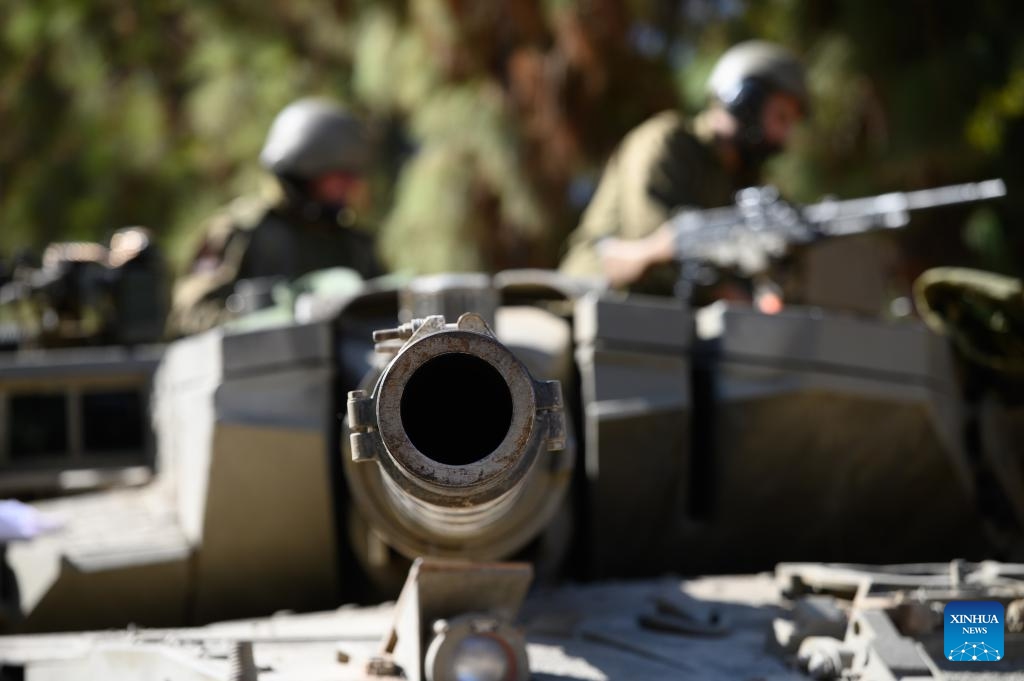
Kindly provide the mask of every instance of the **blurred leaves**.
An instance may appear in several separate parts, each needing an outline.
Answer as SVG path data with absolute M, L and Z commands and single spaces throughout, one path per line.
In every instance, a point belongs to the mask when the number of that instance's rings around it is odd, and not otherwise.
M 74 238 L 102 239 L 125 224 L 147 224 L 166 238 L 191 239 L 196 204 L 207 208 L 224 202 L 251 181 L 254 159 L 270 119 L 288 101 L 311 90 L 344 95 L 349 57 L 341 16 L 315 2 L 272 4 L 252 14 L 237 11 L 228 3 L 212 8 L 176 0 L 136 3 L 125 0 L 8 0 L 0 8 L 0 121 L 7 132 L 0 144 L 0 251 L 41 246 L 52 240 Z
M 976 252 L 995 265 L 995 269 L 1008 269 L 1012 264 L 1012 255 L 1006 251 L 1006 245 L 999 218 L 993 209 L 987 205 L 973 210 L 965 224 L 963 235 L 964 242 Z
M 513 0 L 497 3 L 456 0 L 307 0 L 201 3 L 178 0 L 5 0 L 0 11 L 0 253 L 66 238 L 103 238 L 122 224 L 147 224 L 176 252 L 183 252 L 206 212 L 259 185 L 258 151 L 273 115 L 293 99 L 312 94 L 333 95 L 378 118 L 386 129 L 382 177 L 398 181 L 381 203 L 382 248 L 395 266 L 420 271 L 553 265 L 607 157 L 628 130 L 662 108 L 679 107 L 692 114 L 703 105 L 706 78 L 719 54 L 736 41 L 757 37 L 783 42 L 807 58 L 815 109 L 792 152 L 771 167 L 771 180 L 796 199 L 811 200 L 825 193 L 851 196 L 1004 175 L 1012 196 L 960 229 L 968 213 L 925 216 L 907 244 L 925 260 L 945 262 L 966 245 L 982 262 L 1003 270 L 1020 265 L 1024 191 L 1024 5 L 995 0 L 888 3 L 875 0 Z
M 978 105 L 967 124 L 967 136 L 976 147 L 990 153 L 997 153 L 1003 145 L 1007 127 L 1024 114 L 1024 67 L 1018 67 L 1011 73 L 1005 86 L 994 92 L 987 94 Z

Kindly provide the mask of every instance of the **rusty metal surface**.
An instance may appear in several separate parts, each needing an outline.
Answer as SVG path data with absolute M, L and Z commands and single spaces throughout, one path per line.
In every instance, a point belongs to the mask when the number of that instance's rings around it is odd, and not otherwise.
M 769 646 L 773 621 L 797 614 L 799 601 L 787 601 L 773 576 L 766 575 L 709 577 L 690 580 L 664 579 L 563 586 L 536 590 L 525 601 L 517 624 L 524 629 L 532 677 L 541 681 L 651 681 L 674 678 L 696 678 L 712 681 L 738 680 L 797 681 L 812 678 L 800 669 L 795 654 Z M 111 681 L 137 681 L 148 678 L 227 680 L 231 653 L 237 641 L 251 641 L 259 681 L 289 681 L 366 679 L 369 660 L 381 657 L 381 641 L 389 638 L 398 608 L 388 604 L 369 608 L 351 608 L 306 615 L 278 615 L 267 619 L 232 622 L 191 629 L 137 630 L 25 637 L 0 637 L 0 664 L 27 665 L 26 679 L 101 678 Z M 896 611 L 877 606 L 859 610 L 846 598 L 843 610 L 863 625 L 858 637 L 818 637 L 819 646 L 828 638 L 849 681 L 898 678 L 908 670 L 945 681 L 1009 681 L 1024 676 L 1024 637 L 1007 632 L 1007 660 L 981 667 L 942 661 L 930 666 L 919 658 L 923 649 L 933 659 L 934 636 L 924 629 L 910 636 Z M 653 630 L 640 624 L 641 616 L 662 604 L 697 622 L 716 614 L 725 627 L 718 635 Z M 445 600 L 444 592 L 459 598 L 459 580 L 442 568 L 423 597 Z M 916 589 L 902 585 L 887 592 L 891 602 L 911 597 Z M 811 608 L 802 615 L 812 619 L 814 610 L 832 620 L 831 608 Z M 873 569 L 878 574 L 892 574 L 895 570 Z M 906 665 L 893 675 L 893 663 Z M 429 614 L 442 612 L 428 603 Z M 459 607 L 472 606 L 464 597 Z
M 572 464 L 572 452 L 566 450 L 566 434 L 560 385 L 557 381 L 535 381 L 520 361 L 498 340 L 481 316 L 466 313 L 453 325 L 436 316 L 373 333 L 378 350 L 391 357 L 371 391 L 350 391 L 348 405 L 349 455 L 343 452 L 346 473 L 359 510 L 382 540 L 411 558 L 422 554 L 493 559 L 509 555 L 538 534 L 549 523 L 564 494 Z M 421 410 L 430 415 L 443 414 L 443 423 L 419 424 L 431 430 L 431 447 L 425 447 L 410 430 L 410 413 Z M 508 418 L 505 433 L 497 432 L 504 423 L 475 424 L 473 416 L 504 408 L 487 400 L 499 400 L 507 392 Z M 439 360 L 448 361 L 452 372 L 435 375 L 424 369 Z M 463 379 L 468 389 L 453 394 L 443 383 Z M 468 449 L 450 457 L 447 448 L 465 448 L 483 438 L 477 449 Z M 491 374 L 492 383 L 483 387 L 479 374 Z M 471 393 L 480 384 L 480 395 Z
M 532 567 L 525 563 L 491 563 L 418 559 L 412 566 L 396 606 L 393 623 L 382 638 L 383 645 L 376 659 L 380 665 L 391 661 L 402 676 L 410 681 L 420 681 L 421 677 L 433 681 L 455 681 L 444 669 L 452 660 L 454 643 L 482 624 L 514 650 L 517 659 L 513 665 L 521 672 L 529 674 L 521 632 L 511 625 L 529 588 L 533 572 Z M 516 675 L 515 681 L 525 680 L 525 676 Z
M 1024 637 L 1007 625 L 1005 659 L 980 665 L 958 663 L 946 659 L 943 642 L 943 607 L 952 600 L 997 600 L 1010 607 L 1024 595 L 1024 565 L 992 562 L 973 563 L 954 561 L 943 564 L 915 564 L 884 566 L 808 564 L 782 564 L 776 568 L 776 581 L 781 592 L 795 599 L 787 615 L 776 620 L 773 626 L 776 646 L 794 659 L 799 667 L 814 678 L 874 681 L 894 681 L 898 679 L 1018 679 L 1024 677 Z
M 418 341 L 411 341 L 386 370 L 379 384 L 377 395 L 377 426 L 386 448 L 404 476 L 418 482 L 424 482 L 443 487 L 445 492 L 436 499 L 445 504 L 455 490 L 473 490 L 469 502 L 485 500 L 484 495 L 493 490 L 513 487 L 518 480 L 509 475 L 522 466 L 528 467 L 538 452 L 525 449 L 533 432 L 536 410 L 532 380 L 514 357 L 494 339 L 475 332 L 449 331 L 430 335 Z M 401 404 L 409 382 L 419 368 L 434 358 L 453 353 L 482 359 L 498 371 L 512 394 L 512 420 L 506 436 L 492 453 L 477 461 L 461 465 L 448 465 L 430 458 L 419 450 L 410 439 L 403 423 Z M 463 434 L 455 432 L 450 437 L 458 437 Z

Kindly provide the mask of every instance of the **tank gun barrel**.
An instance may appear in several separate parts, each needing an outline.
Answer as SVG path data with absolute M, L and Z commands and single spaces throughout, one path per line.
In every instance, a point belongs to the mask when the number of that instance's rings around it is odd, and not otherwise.
M 442 316 L 434 316 L 374 334 L 378 352 L 391 358 L 377 379 L 371 393 L 361 390 L 349 392 L 348 411 L 351 456 L 346 469 L 359 508 L 384 540 L 408 556 L 435 555 L 488 559 L 503 557 L 524 546 L 550 520 L 561 494 L 572 458 L 565 453 L 565 425 L 559 381 L 537 381 L 477 314 L 463 314 L 455 324 L 446 324 Z

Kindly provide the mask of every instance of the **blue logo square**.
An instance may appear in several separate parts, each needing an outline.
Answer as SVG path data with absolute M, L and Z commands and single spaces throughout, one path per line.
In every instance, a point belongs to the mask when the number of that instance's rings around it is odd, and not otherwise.
M 947 660 L 959 662 L 981 662 L 1001 660 L 1005 654 L 1004 643 L 1004 608 L 1001 603 L 993 601 L 953 601 L 946 605 L 944 611 L 944 652 Z

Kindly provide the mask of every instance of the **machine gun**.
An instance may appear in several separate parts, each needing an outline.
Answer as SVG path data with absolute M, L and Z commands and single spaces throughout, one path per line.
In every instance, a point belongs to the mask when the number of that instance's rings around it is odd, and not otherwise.
M 745 188 L 737 193 L 734 205 L 706 210 L 681 210 L 668 221 L 675 234 L 676 259 L 680 264 L 680 275 L 676 293 L 688 300 L 695 284 L 709 283 L 710 266 L 735 267 L 748 274 L 764 268 L 769 257 L 779 256 L 790 244 L 803 244 L 827 237 L 845 236 L 880 229 L 903 228 L 909 223 L 909 211 L 998 198 L 1006 194 L 1005 184 L 1000 178 L 985 181 L 907 192 L 897 192 L 849 200 L 827 199 L 817 203 L 800 206 L 783 199 L 776 188 L 769 186 Z
M 166 311 L 166 270 L 163 258 L 144 229 L 133 227 L 119 230 L 112 236 L 109 246 L 90 242 L 63 242 L 49 245 L 44 252 L 41 265 L 37 267 L 22 265 L 14 268 L 8 280 L 0 284 L 0 347 L 11 349 L 28 346 L 45 347 L 109 343 L 134 344 L 159 341 L 162 336 Z

